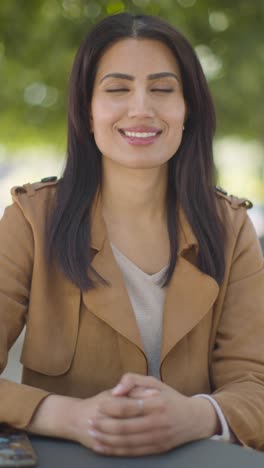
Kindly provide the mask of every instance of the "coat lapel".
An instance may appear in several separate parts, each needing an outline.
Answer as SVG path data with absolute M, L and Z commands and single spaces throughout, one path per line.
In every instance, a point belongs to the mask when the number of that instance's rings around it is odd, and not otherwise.
M 167 288 L 163 316 L 163 329 L 161 353 L 161 363 L 175 345 L 201 321 L 204 316 L 208 313 L 217 297 L 219 291 L 219 287 L 216 281 L 211 277 L 201 272 L 189 259 L 191 256 L 196 262 L 199 248 L 197 240 L 181 207 L 178 212 L 178 218 L 179 226 L 178 235 L 179 239 L 178 256 L 177 264 L 169 285 Z
M 175 270 L 170 283 L 167 289 L 163 319 L 163 335 L 161 353 L 161 363 L 170 351 L 187 333 L 191 331 L 208 312 L 212 306 L 218 294 L 219 288 L 215 280 L 209 276 L 200 272 L 197 268 L 184 258 L 180 256 Z
M 129 298 L 122 276 L 113 254 L 107 235 L 106 227 L 103 218 L 101 208 L 101 202 L 98 197 L 93 213 L 92 233 L 91 246 L 96 252 L 92 262 L 92 266 L 99 275 L 109 282 L 109 286 L 107 285 L 98 284 L 95 289 L 83 293 L 83 301 L 87 308 L 95 315 L 137 346 L 143 351 L 143 346 L 133 310 Z

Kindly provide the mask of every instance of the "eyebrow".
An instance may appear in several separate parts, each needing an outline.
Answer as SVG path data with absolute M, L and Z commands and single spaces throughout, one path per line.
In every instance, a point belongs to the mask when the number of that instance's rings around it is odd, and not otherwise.
M 172 77 L 176 79 L 178 82 L 180 81 L 178 76 L 174 73 L 170 72 L 159 72 L 161 73 L 156 73 L 148 75 L 147 78 L 149 80 L 155 80 L 168 77 Z M 120 73 L 110 73 L 106 75 L 100 80 L 100 83 L 106 79 L 109 78 L 116 78 L 123 79 L 131 81 L 135 81 L 135 77 L 131 75 Z

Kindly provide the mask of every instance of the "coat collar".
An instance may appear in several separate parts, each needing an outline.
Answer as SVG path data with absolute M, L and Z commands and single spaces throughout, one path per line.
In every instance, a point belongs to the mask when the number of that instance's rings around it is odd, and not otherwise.
M 193 248 L 198 252 L 198 243 L 181 207 L 179 211 L 179 244 L 177 264 L 169 285 L 166 289 L 166 296 L 163 314 L 163 330 L 161 348 L 161 362 L 163 361 L 175 345 L 189 332 L 195 327 L 210 310 L 218 294 L 219 288 L 215 280 L 211 277 L 203 273 L 187 259 L 186 252 Z M 107 236 L 107 232 L 102 213 L 101 199 L 97 196 L 92 212 L 91 245 L 97 252 L 93 259 L 92 266 L 102 277 L 109 281 L 111 286 L 98 285 L 95 289 L 83 293 L 83 301 L 89 310 L 123 336 L 134 344 L 144 352 L 144 349 L 135 317 L 121 273 L 116 262 Z

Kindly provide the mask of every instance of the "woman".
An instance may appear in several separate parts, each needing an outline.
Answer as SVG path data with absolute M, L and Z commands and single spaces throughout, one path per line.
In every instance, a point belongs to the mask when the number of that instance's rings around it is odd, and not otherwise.
M 6 209 L 0 228 L 0 264 L 1 364 L 4 369 L 8 350 L 27 321 L 27 329 L 21 360 L 24 366 L 22 385 L 2 380 L 0 387 L 0 421 L 36 433 L 73 439 L 100 453 L 133 456 L 163 452 L 187 442 L 213 436 L 264 449 L 264 350 L 263 257 L 254 230 L 246 213 L 247 201 L 228 196 L 214 188 L 212 141 L 215 125 L 214 110 L 202 70 L 192 48 L 183 36 L 167 23 L 154 17 L 119 14 L 102 20 L 85 39 L 78 52 L 73 68 L 70 87 L 68 137 L 68 156 L 63 178 L 57 182 L 52 179 L 12 189 L 14 204 Z

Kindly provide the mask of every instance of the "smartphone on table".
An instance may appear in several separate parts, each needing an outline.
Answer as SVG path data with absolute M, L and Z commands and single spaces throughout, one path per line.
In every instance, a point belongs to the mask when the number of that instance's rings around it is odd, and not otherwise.
M 0 425 L 0 468 L 11 467 L 33 467 L 37 465 L 37 458 L 36 454 L 26 433 L 22 431 L 6 426 Z

